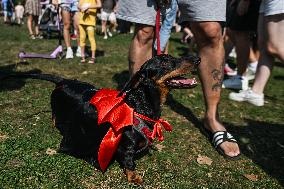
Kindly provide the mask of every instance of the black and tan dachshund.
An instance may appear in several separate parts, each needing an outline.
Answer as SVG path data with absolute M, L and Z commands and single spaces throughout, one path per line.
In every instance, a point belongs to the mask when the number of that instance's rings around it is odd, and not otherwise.
M 55 127 L 58 128 L 63 137 L 61 142 L 59 151 L 76 157 L 84 159 L 103 171 L 106 169 L 110 161 L 116 160 L 124 170 L 129 182 L 141 184 L 143 179 L 135 172 L 135 158 L 147 150 L 156 136 L 159 140 L 163 140 L 161 127 L 164 126 L 166 130 L 170 130 L 170 125 L 165 121 L 160 119 L 161 111 L 161 106 L 165 101 L 170 89 L 175 88 L 191 88 L 196 85 L 196 81 L 191 75 L 195 72 L 197 67 L 200 62 L 200 58 L 193 56 L 182 58 L 175 58 L 169 55 L 161 55 L 154 57 L 146 62 L 141 68 L 129 81 L 121 91 L 105 89 L 98 89 L 90 84 L 76 80 L 65 79 L 55 76 L 47 74 L 14 74 L 9 77 L 15 77 L 39 79 L 55 82 L 56 86 L 51 95 L 51 100 L 52 116 Z M 191 76 L 191 79 L 185 79 L 185 75 Z

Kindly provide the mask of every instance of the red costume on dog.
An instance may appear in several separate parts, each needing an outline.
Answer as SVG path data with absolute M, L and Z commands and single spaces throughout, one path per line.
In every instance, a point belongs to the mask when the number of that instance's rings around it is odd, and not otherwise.
M 171 125 L 166 121 L 162 119 L 157 120 L 153 120 L 143 115 L 134 112 L 133 108 L 129 107 L 124 101 L 125 93 L 122 97 L 118 97 L 119 91 L 110 89 L 101 89 L 94 95 L 90 101 L 90 103 L 96 106 L 98 114 L 98 123 L 99 127 L 102 123 L 108 122 L 111 123 L 111 126 L 107 133 L 104 137 L 100 145 L 98 155 L 98 159 L 101 169 L 105 171 L 114 154 L 115 153 L 121 138 L 124 126 L 134 126 L 134 115 L 146 121 L 155 123 L 151 135 L 145 133 L 148 138 L 152 141 L 157 136 L 160 141 L 164 140 L 163 139 L 162 132 L 162 125 L 166 131 L 171 131 L 172 129 Z

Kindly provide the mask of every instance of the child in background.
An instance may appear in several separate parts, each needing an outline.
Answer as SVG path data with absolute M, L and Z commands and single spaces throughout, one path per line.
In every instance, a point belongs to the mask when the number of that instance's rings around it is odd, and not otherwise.
M 39 23 L 38 25 L 39 16 L 41 13 L 41 9 L 40 0 L 27 0 L 25 4 L 25 12 L 28 16 L 27 21 L 27 25 L 30 37 L 30 39 L 36 39 L 36 38 L 40 39 L 44 38 L 39 34 Z M 34 31 L 33 30 L 33 24 L 34 26 Z M 34 32 L 35 31 L 35 34 Z
M 95 56 L 96 46 L 95 35 L 96 17 L 96 13 L 97 9 L 101 7 L 101 0 L 79 0 L 79 4 L 78 7 L 80 12 L 79 13 L 79 26 L 80 40 L 81 52 L 82 56 L 81 63 L 85 63 L 85 56 L 86 36 L 88 35 L 89 40 L 91 45 L 91 61 L 90 59 L 88 63 L 92 63 L 91 64 L 95 63 Z
M 24 12 L 24 6 L 23 6 L 21 1 L 18 1 L 18 3 L 15 7 L 15 12 L 16 20 L 17 24 L 24 24 L 23 18 Z
M 63 22 L 63 35 L 65 44 L 67 48 L 66 55 L 65 59 L 71 59 L 74 57 L 72 48 L 71 44 L 70 33 L 71 24 L 73 24 L 75 30 L 78 30 L 78 1 L 80 0 L 52 0 L 52 4 L 56 5 L 59 4 L 61 9 L 61 14 Z M 81 50 L 79 46 L 79 39 L 77 39 L 77 44 L 78 46 L 76 51 L 76 55 L 77 57 L 81 57 Z
M 2 1 L 2 5 L 4 16 L 4 23 L 11 23 L 11 21 L 13 14 L 14 5 L 12 0 L 2 0 L 1 3 Z

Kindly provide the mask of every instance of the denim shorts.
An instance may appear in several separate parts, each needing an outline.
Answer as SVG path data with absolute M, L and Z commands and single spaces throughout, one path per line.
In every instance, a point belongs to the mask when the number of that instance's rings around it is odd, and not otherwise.
M 79 2 L 78 1 L 74 1 L 71 3 L 64 3 L 60 4 L 60 6 L 62 9 L 63 10 L 69 12 L 78 12 L 78 7 L 77 7 Z

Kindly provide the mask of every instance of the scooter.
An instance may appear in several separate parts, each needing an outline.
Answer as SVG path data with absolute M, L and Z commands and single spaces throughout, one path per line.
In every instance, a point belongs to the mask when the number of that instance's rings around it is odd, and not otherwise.
M 59 8 L 57 8 L 57 21 L 58 37 L 58 45 L 54 51 L 49 54 L 30 53 L 25 53 L 27 52 L 21 51 L 18 55 L 18 57 L 21 59 L 35 58 L 50 59 L 55 59 L 57 58 L 62 59 L 64 56 L 62 42 L 61 40 L 62 36 L 60 24 L 59 13 Z

